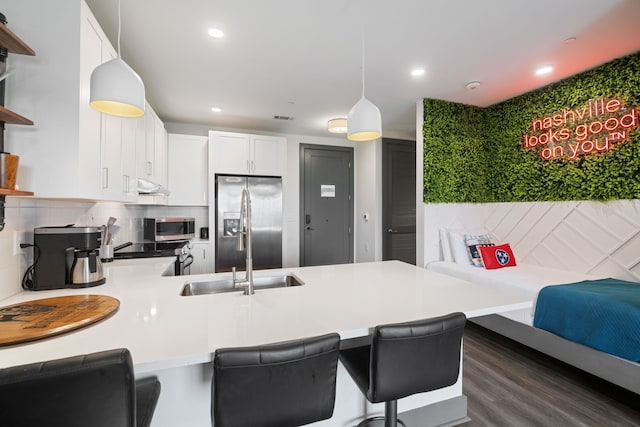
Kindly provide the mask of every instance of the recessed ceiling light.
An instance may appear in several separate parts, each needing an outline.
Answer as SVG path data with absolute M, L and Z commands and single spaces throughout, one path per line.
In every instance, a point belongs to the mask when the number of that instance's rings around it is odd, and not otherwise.
M 425 74 L 425 70 L 423 69 L 415 69 L 411 71 L 411 75 L 415 77 L 424 75 Z
M 222 30 L 214 28 L 212 28 L 208 30 L 208 33 L 211 37 L 216 38 L 220 38 L 224 37 L 224 33 Z
M 212 107 L 211 110 L 212 112 L 219 113 L 223 110 L 222 109 L 218 107 Z
M 544 65 L 535 70 L 535 74 L 539 76 L 545 75 L 550 73 L 553 71 L 553 67 L 550 65 Z
M 569 44 L 573 43 L 577 41 L 577 38 L 575 37 L 570 37 L 564 40 L 564 42 L 565 44 Z
M 471 81 L 465 85 L 466 89 L 470 90 L 474 90 L 481 86 L 481 82 L 479 81 Z

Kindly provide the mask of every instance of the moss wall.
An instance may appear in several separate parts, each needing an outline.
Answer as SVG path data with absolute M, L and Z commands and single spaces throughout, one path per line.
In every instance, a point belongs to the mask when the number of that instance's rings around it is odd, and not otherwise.
M 424 201 L 438 203 L 634 199 L 640 199 L 640 127 L 631 125 L 634 119 L 637 123 L 640 104 L 640 51 L 559 82 L 484 109 L 445 101 L 424 99 Z M 615 118 L 630 127 L 618 129 L 626 132 L 624 139 L 610 137 L 612 141 L 607 142 L 608 131 L 585 135 L 583 131 L 596 121 L 603 123 L 610 118 Z M 550 142 L 540 143 L 532 148 L 524 149 L 525 134 L 545 141 L 543 134 L 556 133 Z M 596 101 L 610 110 L 600 114 L 595 109 Z M 584 153 L 576 147 L 594 148 L 591 153 Z M 542 159 L 543 154 L 552 159 Z M 575 145 L 584 141 L 587 145 Z M 619 106 L 616 99 L 623 101 Z

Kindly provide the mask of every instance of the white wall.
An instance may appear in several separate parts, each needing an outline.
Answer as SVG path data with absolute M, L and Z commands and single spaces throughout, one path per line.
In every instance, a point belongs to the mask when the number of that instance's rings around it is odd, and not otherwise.
M 382 144 L 381 140 L 357 144 L 355 152 L 355 163 L 358 167 L 355 179 L 356 192 L 355 207 L 355 230 L 356 234 L 355 249 L 355 262 L 366 262 L 382 260 L 382 199 L 381 195 L 382 187 Z M 368 214 L 368 221 L 363 217 Z

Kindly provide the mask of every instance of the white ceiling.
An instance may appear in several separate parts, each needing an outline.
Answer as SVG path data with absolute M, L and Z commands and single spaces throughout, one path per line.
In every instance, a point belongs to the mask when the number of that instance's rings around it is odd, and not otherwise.
M 149 102 L 164 121 L 207 125 L 213 127 L 308 135 L 327 136 L 326 123 L 329 118 L 344 117 L 361 95 L 360 69 L 363 32 L 365 43 L 366 96 L 381 109 L 384 137 L 415 139 L 415 103 L 422 98 L 435 98 L 481 106 L 488 106 L 640 49 L 640 0 L 177 0 L 122 0 L 122 57 L 144 78 Z M 117 0 L 86 0 L 115 46 L 117 30 Z M 536 77 L 532 71 L 541 64 L 553 64 L 556 70 L 547 77 Z M 224 39 L 213 39 L 206 34 L 209 27 L 218 27 L 226 33 Z M 419 78 L 411 77 L 410 70 L 422 66 L 427 73 Z M 474 91 L 465 89 L 465 84 L 476 79 L 483 84 Z M 290 121 L 273 120 L 274 115 L 295 117 Z M 569 36 L 578 38 L 573 44 L 563 43 Z M 222 108 L 222 113 L 212 113 L 213 105 Z

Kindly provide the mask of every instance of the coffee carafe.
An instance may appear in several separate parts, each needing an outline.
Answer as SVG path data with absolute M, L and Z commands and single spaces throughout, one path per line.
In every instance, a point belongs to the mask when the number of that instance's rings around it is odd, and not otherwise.
M 96 249 L 82 250 L 76 249 L 74 252 L 74 259 L 72 265 L 70 274 L 71 278 L 71 284 L 83 287 L 89 287 L 104 283 L 105 281 L 102 265 L 99 255 L 99 251 Z

